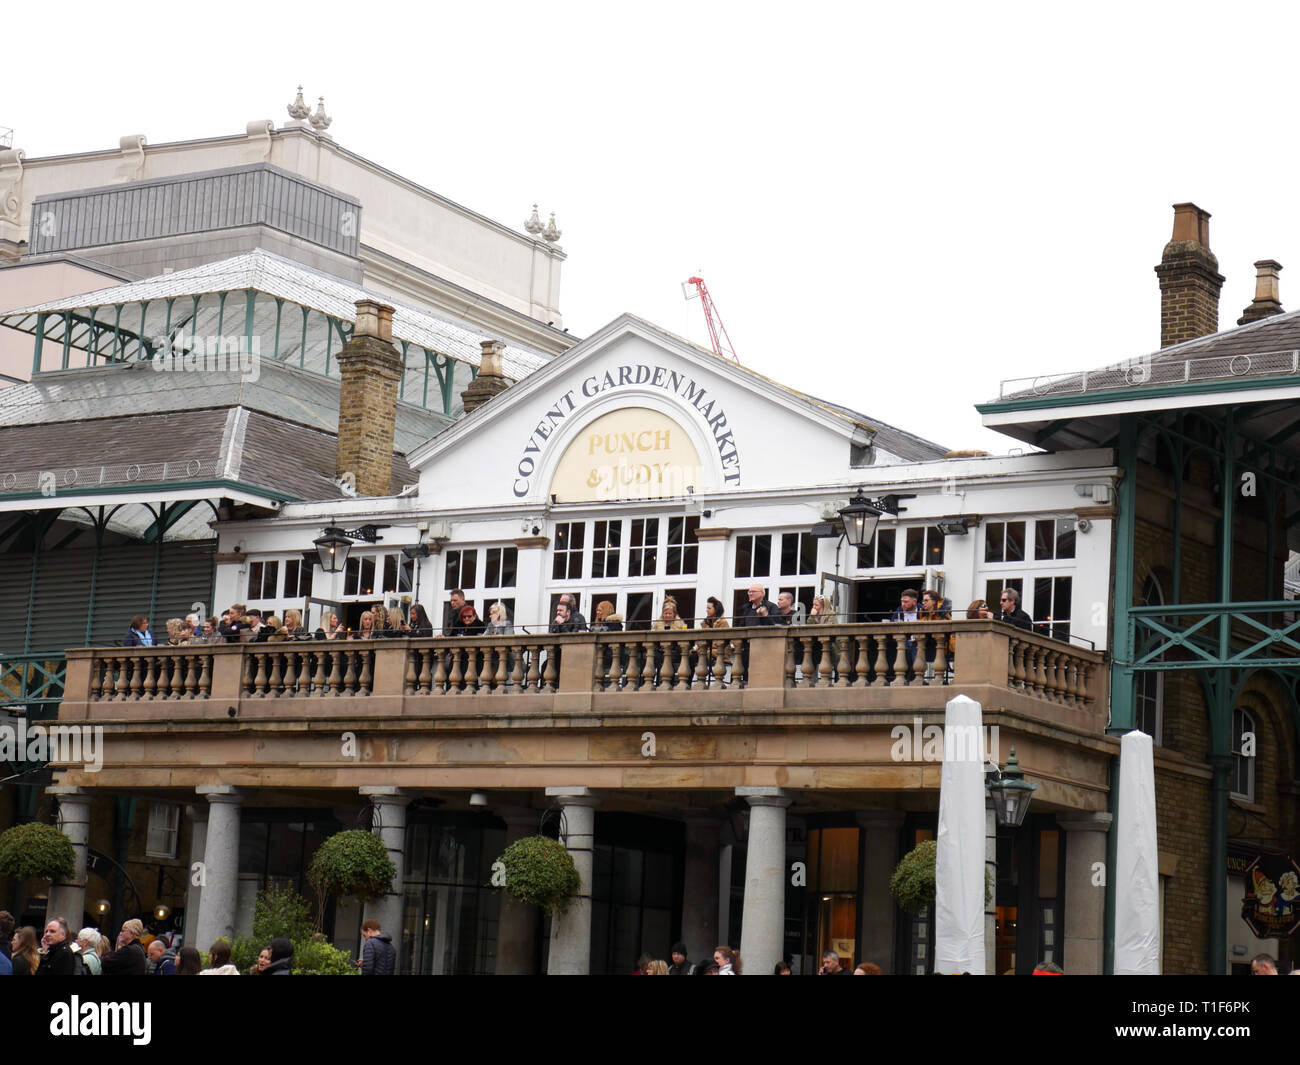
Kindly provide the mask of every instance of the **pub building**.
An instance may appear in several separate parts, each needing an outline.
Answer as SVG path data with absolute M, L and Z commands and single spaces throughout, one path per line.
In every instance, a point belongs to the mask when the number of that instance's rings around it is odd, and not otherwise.
M 455 626 L 450 593 L 460 589 L 482 620 L 500 602 L 512 624 L 506 635 L 257 643 L 181 648 L 71 650 L 60 720 L 91 720 L 107 729 L 102 772 L 61 771 L 61 810 L 116 792 L 189 805 L 193 861 L 205 861 L 206 881 L 186 897 L 187 930 L 200 943 L 248 928 L 255 891 L 273 879 L 305 887 L 304 864 L 325 834 L 366 823 L 384 838 L 399 869 L 392 895 L 365 906 L 399 941 L 401 971 L 427 973 L 628 972 L 642 952 L 661 958 L 679 938 L 699 960 L 721 942 L 739 947 L 752 974 L 789 955 L 797 972 L 814 972 L 825 949 L 900 974 L 932 969 L 933 913 L 903 914 L 887 888 L 898 859 L 936 832 L 944 704 L 960 692 L 982 704 L 987 756 L 1005 765 L 1012 751 L 1036 790 L 1022 826 L 996 830 L 996 886 L 989 903 L 989 971 L 1024 972 L 1048 958 L 1077 973 L 1102 971 L 1105 898 L 1092 873 L 1106 855 L 1111 764 L 1119 744 L 1106 734 L 1109 673 L 1106 665 L 1115 470 L 1110 449 L 1002 456 L 960 452 L 763 377 L 626 314 L 518 381 L 504 376 L 498 343 L 487 341 L 461 418 L 407 454 L 413 482 L 393 492 L 392 309 L 363 300 L 340 362 L 338 477 L 357 494 L 282 505 L 273 517 L 219 521 L 214 600 L 277 613 L 300 608 L 311 631 L 332 613 L 355 635 L 364 613 L 423 604 L 439 631 Z M 491 886 L 493 863 L 511 841 L 541 832 L 562 837 L 582 873 L 581 895 L 565 915 L 547 923 Z M 736 626 L 754 585 L 774 604 L 787 592 L 803 615 L 824 595 L 836 614 L 831 624 Z M 560 595 L 569 594 L 586 620 L 612 612 L 622 631 L 551 633 Z M 966 613 L 973 599 L 997 605 L 1004 588 L 1017 590 L 1033 631 Z M 905 588 L 938 592 L 951 616 L 890 622 Z M 348 947 L 362 913 L 353 903 L 330 910 L 333 940 Z M 733 628 L 705 631 L 708 599 L 719 600 Z M 310 562 L 315 569 L 309 595 L 280 578 Z M 863 512 L 876 527 L 860 548 L 848 536 Z M 653 626 L 671 600 L 685 628 Z

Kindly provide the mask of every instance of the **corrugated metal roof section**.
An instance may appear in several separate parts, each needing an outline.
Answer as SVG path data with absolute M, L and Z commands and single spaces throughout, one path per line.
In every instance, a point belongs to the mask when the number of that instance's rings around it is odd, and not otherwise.
M 32 227 L 30 254 L 37 255 L 94 246 L 265 224 L 355 258 L 359 250 L 360 203 L 355 199 L 264 163 L 199 174 L 174 175 L 120 186 L 55 193 L 35 197 L 32 214 L 43 222 Z
M 256 291 L 321 312 L 341 321 L 353 322 L 356 302 L 368 298 L 395 306 L 393 329 L 395 342 L 404 341 L 476 367 L 481 363 L 481 340 L 499 339 L 465 324 L 394 303 L 388 298 L 364 290 L 260 249 L 232 258 L 52 302 L 11 311 L 0 317 L 0 323 L 25 332 L 35 333 L 37 314 L 64 311 L 79 311 L 223 292 Z M 518 381 L 550 362 L 551 356 L 516 344 L 507 344 L 502 358 L 505 374 Z M 111 330 L 115 324 L 115 314 L 99 320 Z

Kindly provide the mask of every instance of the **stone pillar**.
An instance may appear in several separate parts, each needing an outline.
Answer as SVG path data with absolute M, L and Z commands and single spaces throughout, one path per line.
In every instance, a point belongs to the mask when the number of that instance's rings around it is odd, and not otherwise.
M 545 795 L 556 800 L 564 811 L 567 834 L 563 841 L 573 859 L 580 877 L 579 892 L 565 914 L 553 920 L 549 956 L 548 975 L 587 975 L 590 969 L 592 903 L 591 899 L 594 861 L 594 808 L 600 800 L 585 787 L 548 787 Z
M 770 974 L 784 953 L 785 895 L 789 872 L 786 863 L 786 808 L 793 802 L 780 788 L 765 786 L 741 786 L 736 788 L 737 795 L 747 800 L 751 808 L 746 860 L 743 920 L 740 951 L 745 969 L 751 974 Z
M 218 938 L 233 940 L 238 900 L 239 848 L 242 797 L 238 790 L 228 785 L 200 785 L 195 791 L 209 803 L 208 821 L 202 869 L 203 901 L 198 925 L 193 929 L 191 943 L 200 949 L 207 949 Z
M 733 867 L 734 843 L 729 842 L 721 845 L 719 850 L 718 889 L 718 923 L 719 943 L 714 945 L 731 945 L 726 941 L 730 938 L 731 918 L 731 887 Z M 708 957 L 702 957 L 700 961 L 707 961 Z
M 74 937 L 83 925 L 87 876 L 87 855 L 90 827 L 90 802 L 85 790 L 71 786 L 55 785 L 45 789 L 45 794 L 58 797 L 58 827 L 71 841 L 75 857 L 75 867 L 71 876 L 52 883 L 47 902 L 46 921 L 59 916 L 66 920 Z
M 194 940 L 199 924 L 203 887 L 195 867 L 204 861 L 208 826 L 208 804 L 186 806 L 186 815 L 191 818 L 192 825 L 191 846 L 189 863 L 185 873 L 187 886 L 186 891 L 184 931 L 185 942 L 201 950 L 207 950 L 211 944 L 200 946 Z
M 727 554 L 732 532 L 728 527 L 701 527 L 697 533 L 699 548 L 697 562 L 697 583 L 700 588 L 714 588 L 718 597 L 723 601 L 724 614 L 730 616 L 732 609 L 728 590 L 731 576 L 726 567 Z M 696 616 L 702 618 L 706 615 L 705 599 L 698 599 L 696 605 Z
M 1068 974 L 1101 975 L 1104 969 L 1105 886 L 1094 884 L 1094 864 L 1099 863 L 1106 869 L 1108 835 L 1113 819 L 1109 812 L 1061 814 L 1057 816 L 1057 823 L 1065 831 L 1065 897 L 1066 905 L 1063 917 L 1063 959 L 1056 960 Z
M 361 795 L 370 800 L 374 813 L 372 833 L 381 839 L 395 867 L 395 874 L 389 890 L 382 898 L 367 901 L 364 906 L 362 918 L 379 920 L 381 928 L 391 936 L 394 946 L 398 948 L 396 972 L 400 972 L 403 954 L 400 942 L 402 932 L 405 868 L 404 859 L 406 828 L 406 807 L 411 798 L 398 788 L 387 786 L 362 786 L 359 790 Z
M 1261 260 L 1254 263 L 1257 272 L 1256 281 L 1256 293 L 1252 303 L 1245 308 L 1242 316 L 1236 321 L 1239 326 L 1285 312 L 1280 300 L 1278 272 L 1282 269 L 1282 265 L 1274 260 Z
M 534 945 L 538 915 L 537 907 L 519 902 L 506 892 L 501 890 L 497 940 L 496 974 L 501 975 L 532 975 L 534 971 Z M 507 846 L 523 838 L 538 834 L 538 813 L 501 815 L 507 826 L 506 833 Z
M 863 836 L 864 869 L 862 878 L 863 892 L 860 900 L 862 936 L 860 960 L 876 963 L 886 975 L 894 972 L 896 906 L 890 893 L 889 884 L 898 859 L 899 833 L 904 820 L 904 813 L 895 811 L 868 811 L 855 814 Z
M 693 962 L 702 962 L 710 957 L 714 948 L 722 942 L 719 926 L 719 893 L 720 825 L 715 818 L 687 818 L 686 825 L 685 857 L 681 937 Z

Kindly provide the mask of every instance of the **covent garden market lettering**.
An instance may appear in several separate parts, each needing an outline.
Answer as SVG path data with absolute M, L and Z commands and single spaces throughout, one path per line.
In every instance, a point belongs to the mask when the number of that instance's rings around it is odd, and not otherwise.
M 620 365 L 614 370 L 586 378 L 580 388 L 582 399 L 575 399 L 575 389 L 568 390 L 547 410 L 535 430 L 531 433 L 518 466 L 518 477 L 513 486 L 514 497 L 523 498 L 530 492 L 530 480 L 536 468 L 535 455 L 540 455 L 547 441 L 561 421 L 582 407 L 583 401 L 620 387 L 650 386 L 678 395 L 690 403 L 710 427 L 723 469 L 725 484 L 738 486 L 741 480 L 740 461 L 731 430 L 727 429 L 727 416 L 721 408 L 715 409 L 716 400 L 711 398 L 705 403 L 706 390 L 684 374 L 658 365 Z

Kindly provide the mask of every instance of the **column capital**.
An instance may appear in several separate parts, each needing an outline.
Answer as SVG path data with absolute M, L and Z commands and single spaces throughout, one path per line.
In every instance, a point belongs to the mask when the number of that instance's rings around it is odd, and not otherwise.
M 403 789 L 394 786 L 374 785 L 372 786 L 362 786 L 358 788 L 359 794 L 368 799 L 374 804 L 397 805 L 406 806 L 414 797 Z
M 885 829 L 892 828 L 896 829 L 902 826 L 906 815 L 900 811 L 859 811 L 854 814 L 855 819 L 861 828 L 878 828 Z
M 49 785 L 44 790 L 45 794 L 56 796 L 62 801 L 82 799 L 89 802 L 89 793 L 81 787 L 70 785 Z
M 556 800 L 561 807 L 572 805 L 593 807 L 599 804 L 601 798 L 588 788 L 579 786 L 562 787 L 546 787 L 545 792 L 547 797 Z
M 242 804 L 243 794 L 239 789 L 229 785 L 200 785 L 195 788 L 197 794 L 207 799 L 209 804 L 232 804 L 237 805 Z
M 1067 814 L 1058 814 L 1056 820 L 1059 827 L 1067 832 L 1108 832 L 1113 822 L 1113 815 L 1108 812 L 1076 812 Z
M 771 786 L 736 786 L 735 791 L 737 796 L 746 799 L 751 807 L 764 806 L 770 806 L 789 807 L 793 802 L 793 798 L 787 795 L 782 788 Z

